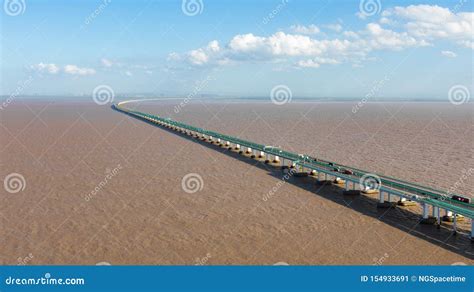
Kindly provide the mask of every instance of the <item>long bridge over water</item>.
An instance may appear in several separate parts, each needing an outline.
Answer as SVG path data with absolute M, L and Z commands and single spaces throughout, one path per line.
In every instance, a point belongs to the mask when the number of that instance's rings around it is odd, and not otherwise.
M 387 176 L 363 170 L 303 154 L 297 154 L 272 146 L 268 146 L 186 124 L 181 122 L 151 114 L 129 109 L 125 105 L 129 103 L 149 100 L 132 100 L 116 103 L 112 107 L 116 110 L 145 121 L 203 140 L 233 149 L 250 154 L 252 158 L 265 156 L 267 162 L 281 163 L 282 168 L 298 168 L 302 171 L 298 173 L 291 172 L 296 176 L 313 175 L 317 176 L 318 182 L 323 175 L 326 183 L 329 178 L 334 178 L 334 183 L 345 184 L 346 191 L 351 192 L 349 188 L 351 183 L 353 191 L 367 193 L 378 193 L 379 197 L 378 207 L 385 208 L 393 206 L 392 197 L 399 197 L 398 205 L 405 206 L 419 203 L 422 207 L 422 214 L 421 223 L 441 225 L 441 220 L 453 222 L 453 231 L 457 233 L 457 221 L 465 217 L 470 218 L 471 222 L 471 230 L 470 234 L 471 242 L 474 242 L 474 205 L 470 199 L 454 194 Z M 444 209 L 444 216 L 440 215 Z M 359 191 L 355 191 L 358 185 Z

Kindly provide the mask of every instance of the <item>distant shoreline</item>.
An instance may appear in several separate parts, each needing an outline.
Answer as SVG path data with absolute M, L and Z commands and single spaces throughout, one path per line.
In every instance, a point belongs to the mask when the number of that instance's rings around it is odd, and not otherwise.
M 33 95 L 22 96 L 14 97 L 14 99 L 19 99 L 35 101 L 63 101 L 80 102 L 93 100 L 91 96 L 79 96 Z M 384 103 L 388 102 L 392 103 L 396 102 L 435 103 L 450 103 L 448 98 L 418 98 L 414 99 L 400 98 L 372 98 L 366 101 L 372 103 Z M 270 97 L 215 97 L 203 96 L 201 97 L 196 97 L 189 99 L 192 100 L 221 101 L 233 101 L 237 102 L 241 101 L 252 102 L 266 102 L 271 103 Z M 299 97 L 293 97 L 291 101 L 292 102 L 359 102 L 365 98 L 362 97 L 358 98 L 354 97 L 352 98 L 321 98 Z M 171 95 L 166 97 L 156 96 L 130 95 L 118 95 L 114 101 L 116 102 L 131 99 L 150 99 L 163 98 L 163 101 L 170 100 L 174 100 L 177 98 L 187 99 L 186 95 L 180 96 Z M 11 97 L 7 95 L 0 95 L 0 101 L 4 101 Z M 470 101 L 466 103 L 474 103 Z

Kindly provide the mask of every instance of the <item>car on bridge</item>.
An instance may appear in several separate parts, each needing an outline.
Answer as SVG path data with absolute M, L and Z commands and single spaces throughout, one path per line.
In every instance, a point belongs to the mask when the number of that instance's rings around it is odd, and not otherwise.
M 470 199 L 468 198 L 456 195 L 454 195 L 451 197 L 454 201 L 455 200 L 465 203 L 470 203 Z

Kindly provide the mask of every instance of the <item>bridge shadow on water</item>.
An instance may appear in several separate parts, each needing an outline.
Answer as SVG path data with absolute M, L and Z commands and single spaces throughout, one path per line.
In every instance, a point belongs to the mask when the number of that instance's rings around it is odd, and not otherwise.
M 421 214 L 415 208 L 421 209 L 419 206 L 415 207 L 407 207 L 395 206 L 388 208 L 377 208 L 378 199 L 378 195 L 343 195 L 344 185 L 339 186 L 332 184 L 321 184 L 317 183 L 317 177 L 296 177 L 292 176 L 284 182 L 291 184 L 323 198 L 351 209 L 398 229 L 452 252 L 468 258 L 474 261 L 474 246 L 469 237 L 470 229 L 464 229 L 458 222 L 458 233 L 454 234 L 451 223 L 446 222 L 442 222 L 440 227 L 433 225 L 429 225 L 421 224 Z M 263 160 L 253 159 L 248 155 L 239 153 L 226 147 L 222 147 L 164 127 L 131 115 L 132 117 L 168 132 L 179 136 L 183 138 L 248 164 L 267 172 L 271 176 L 279 180 L 283 179 L 284 174 L 281 167 L 273 164 L 265 164 Z

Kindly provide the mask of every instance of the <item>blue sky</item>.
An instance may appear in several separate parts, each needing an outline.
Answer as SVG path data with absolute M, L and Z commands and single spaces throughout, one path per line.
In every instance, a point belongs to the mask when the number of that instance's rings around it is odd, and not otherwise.
M 298 1 L 294 0 L 262 1 L 213 1 L 209 0 L 179 1 L 134 1 L 114 0 L 84 1 L 62 1 L 4 0 L 1 22 L 1 95 L 10 95 L 20 88 L 22 94 L 59 95 L 90 95 L 95 87 L 102 84 L 110 86 L 116 94 L 187 95 L 191 93 L 239 96 L 268 96 L 273 87 L 281 84 L 289 87 L 294 97 L 362 97 L 369 95 L 379 98 L 444 98 L 452 85 L 464 85 L 473 93 L 473 1 L 392 1 L 380 0 L 344 1 Z M 19 12 L 7 2 L 19 2 Z

